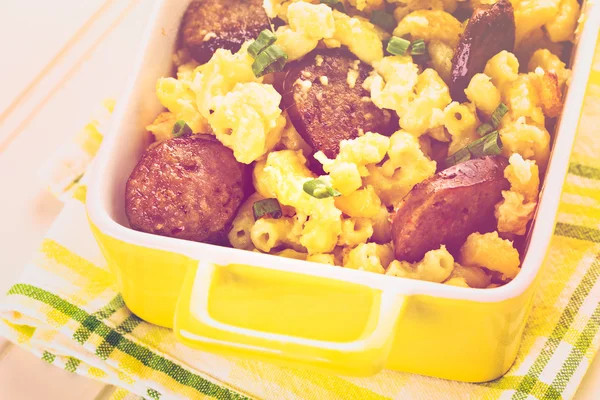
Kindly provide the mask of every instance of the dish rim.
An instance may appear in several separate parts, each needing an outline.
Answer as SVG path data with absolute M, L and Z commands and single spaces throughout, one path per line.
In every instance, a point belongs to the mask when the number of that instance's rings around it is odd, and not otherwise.
M 328 268 L 322 264 L 244 250 L 188 241 L 136 231 L 119 223 L 110 216 L 101 195 L 105 187 L 110 184 L 108 177 L 104 172 L 110 164 L 112 153 L 120 131 L 124 130 L 128 120 L 126 112 L 134 100 L 134 91 L 141 77 L 146 60 L 151 60 L 153 32 L 160 31 L 160 13 L 168 4 L 168 0 L 156 0 L 129 80 L 117 106 L 101 147 L 94 161 L 89 180 L 86 207 L 89 220 L 102 234 L 129 244 L 183 255 L 196 260 L 204 260 L 208 257 L 230 259 L 229 264 L 241 264 L 329 278 L 335 280 L 344 280 L 384 290 L 392 290 L 409 295 L 421 295 L 439 298 L 490 303 L 502 302 L 520 296 L 534 283 L 547 255 L 549 243 L 554 231 L 562 189 L 567 176 L 568 166 L 582 111 L 582 107 L 593 60 L 598 30 L 592 28 L 600 24 L 600 7 L 588 1 L 584 10 L 586 21 L 580 35 L 573 61 L 573 74 L 559 123 L 556 129 L 552 153 L 541 193 L 536 216 L 530 235 L 530 239 L 520 272 L 515 279 L 503 286 L 491 289 L 479 289 L 458 287 L 431 282 L 394 277 L 345 268 Z M 554 218 L 540 218 L 551 214 Z

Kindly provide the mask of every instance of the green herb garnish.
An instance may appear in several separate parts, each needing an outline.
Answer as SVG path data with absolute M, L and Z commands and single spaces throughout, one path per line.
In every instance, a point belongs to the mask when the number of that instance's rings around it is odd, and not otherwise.
M 267 48 L 276 42 L 277 38 L 273 32 L 269 30 L 263 30 L 259 35 L 255 41 L 248 47 L 248 52 L 252 57 L 256 59 L 259 54 Z
M 494 131 L 473 142 L 467 146 L 459 150 L 445 160 L 444 165 L 445 168 L 476 158 L 487 156 L 497 155 L 501 153 L 503 149 L 503 145 L 498 131 Z
M 341 196 L 341 193 L 331 187 L 331 185 L 322 179 L 312 179 L 304 183 L 303 188 L 304 192 L 318 199 L 322 199 L 330 197 L 337 197 Z
M 275 44 L 273 44 L 262 51 L 256 58 L 252 66 L 252 69 L 256 77 L 260 77 L 269 73 L 282 71 L 287 61 L 288 57 L 286 53 L 281 48 Z
M 184 120 L 178 120 L 174 125 L 172 131 L 172 136 L 176 138 L 178 137 L 191 135 L 193 133 L 192 130 L 187 124 Z
M 501 120 L 508 111 L 507 107 L 504 103 L 500 103 L 500 104 L 493 113 L 491 117 L 491 123 L 494 128 L 497 128 Z
M 425 54 L 427 49 L 426 46 L 425 42 L 423 39 L 419 39 L 414 41 L 411 43 L 411 55 L 423 55 Z
M 401 56 L 405 55 L 405 54 L 408 49 L 410 45 L 410 41 L 405 39 L 393 36 L 390 39 L 387 45 L 386 50 L 391 54 Z
M 484 123 L 477 128 L 477 133 L 481 136 L 487 135 L 488 134 L 494 131 L 494 127 L 489 123 Z
M 253 209 L 254 219 L 257 220 L 261 218 L 269 218 L 278 219 L 282 217 L 282 211 L 279 202 L 273 198 L 258 201 L 253 204 Z

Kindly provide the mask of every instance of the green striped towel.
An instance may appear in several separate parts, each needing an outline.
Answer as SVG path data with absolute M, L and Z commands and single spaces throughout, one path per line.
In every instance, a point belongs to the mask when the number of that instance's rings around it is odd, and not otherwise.
M 72 176 L 52 189 L 70 193 L 66 206 L 18 283 L 11 288 L 5 304 L 0 307 L 0 333 L 50 363 L 64 369 L 118 386 L 114 399 L 131 399 L 140 396 L 150 399 L 202 398 L 229 399 L 261 398 L 266 399 L 405 399 L 418 398 L 549 399 L 572 398 L 600 344 L 600 168 L 600 45 L 595 59 L 567 181 L 563 191 L 556 230 L 517 361 L 504 377 L 486 384 L 461 383 L 385 370 L 372 378 L 347 378 L 300 369 L 286 368 L 253 361 L 220 356 L 189 349 L 177 343 L 171 331 L 142 322 L 126 308 L 88 227 L 85 212 L 85 179 L 77 181 L 86 163 L 57 170 Z M 100 140 L 94 124 L 78 143 L 92 153 Z M 76 153 L 70 144 L 62 155 L 69 157 Z

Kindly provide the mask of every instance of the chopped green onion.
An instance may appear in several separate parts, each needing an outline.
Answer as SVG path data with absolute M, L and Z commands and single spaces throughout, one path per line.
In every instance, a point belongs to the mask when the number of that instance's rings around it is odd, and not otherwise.
M 389 53 L 394 55 L 403 56 L 406 52 L 410 45 L 410 41 L 405 39 L 393 36 L 389 41 L 386 48 Z
M 468 148 L 466 147 L 459 150 L 447 158 L 444 163 L 444 168 L 448 168 L 454 165 L 467 161 L 471 159 L 471 154 Z
M 341 193 L 331 187 L 331 185 L 321 179 L 314 179 L 305 182 L 303 186 L 303 191 L 315 198 L 320 199 L 331 197 L 337 197 L 341 196 Z
M 467 161 L 473 158 L 496 155 L 500 154 L 504 148 L 498 131 L 494 131 L 464 147 L 445 160 L 444 165 L 445 168 Z
M 273 44 L 262 51 L 255 60 L 252 66 L 252 70 L 257 78 L 269 73 L 282 71 L 288 58 L 287 54 L 277 45 Z
M 370 22 L 382 28 L 387 31 L 392 31 L 398 25 L 393 15 L 385 11 L 381 10 L 374 10 L 371 15 Z
M 343 3 L 339 0 L 321 0 L 320 3 L 323 4 L 330 6 L 333 9 L 335 9 L 341 12 L 345 12 L 345 8 Z
M 507 107 L 504 103 L 500 103 L 500 104 L 493 113 L 491 117 L 491 123 L 495 129 L 496 128 L 497 128 L 501 120 L 508 111 Z
M 481 136 L 487 135 L 488 134 L 494 131 L 494 127 L 489 123 L 484 123 L 477 128 L 477 133 Z
M 411 54 L 414 55 L 422 55 L 426 53 L 426 45 L 424 40 L 423 39 L 420 39 L 413 41 L 411 45 Z
M 257 220 L 261 218 L 271 218 L 278 219 L 282 217 L 282 211 L 279 202 L 273 198 L 258 201 L 253 204 L 253 209 L 254 219 Z
M 502 153 L 503 145 L 500 139 L 499 131 L 495 131 L 477 140 L 469 145 L 468 148 L 473 158 L 479 158 L 477 157 L 496 155 Z
M 174 125 L 172 130 L 172 134 L 175 138 L 183 136 L 191 135 L 193 133 L 192 130 L 187 124 L 184 120 L 178 120 Z
M 255 41 L 248 47 L 248 52 L 252 57 L 256 59 L 259 54 L 274 43 L 276 42 L 277 38 L 273 32 L 269 30 L 263 30 L 259 35 Z
M 431 59 L 428 52 L 425 53 L 420 55 L 417 55 L 413 54 L 413 62 L 417 64 L 424 65 L 431 61 Z

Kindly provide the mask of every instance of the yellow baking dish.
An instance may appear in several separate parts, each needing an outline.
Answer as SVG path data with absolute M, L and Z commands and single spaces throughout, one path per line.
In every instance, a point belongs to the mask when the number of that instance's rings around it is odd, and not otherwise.
M 463 381 L 480 382 L 491 380 L 503 375 L 515 360 L 537 281 L 553 229 L 562 185 L 564 181 L 591 64 L 600 16 L 598 10 L 587 10 L 587 22 L 574 55 L 574 74 L 557 133 L 535 223 L 529 237 L 521 272 L 516 279 L 503 287 L 487 290 L 469 289 L 381 275 L 141 233 L 129 228 L 124 210 L 124 189 L 127 178 L 149 143 L 143 128 L 163 109 L 153 94 L 157 77 L 172 74 L 172 55 L 175 49 L 179 23 L 189 0 L 159 0 L 154 12 L 131 83 L 115 114 L 115 122 L 98 155 L 90 181 L 87 204 L 89 219 L 98 242 L 115 276 L 124 299 L 131 311 L 149 322 L 175 329 L 178 339 L 188 346 L 214 352 L 302 366 L 310 366 L 348 375 L 371 375 L 385 368 Z

